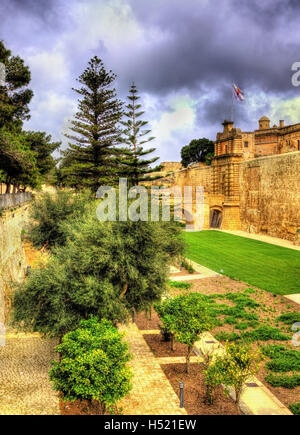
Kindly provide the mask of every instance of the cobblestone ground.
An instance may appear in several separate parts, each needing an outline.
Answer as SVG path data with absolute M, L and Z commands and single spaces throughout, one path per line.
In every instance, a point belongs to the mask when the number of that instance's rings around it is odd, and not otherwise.
M 50 368 L 50 361 L 55 359 L 56 355 L 53 349 L 57 343 L 56 340 L 49 340 L 41 339 L 38 334 L 16 334 L 13 330 L 8 330 L 6 336 L 6 343 L 5 347 L 0 347 L 0 415 L 47 415 L 60 414 L 59 410 L 57 394 L 52 388 L 49 378 L 48 372 Z
M 167 378 L 160 367 L 160 362 L 154 356 L 136 325 L 130 324 L 119 329 L 126 332 L 125 340 L 129 343 L 131 352 L 134 356 L 130 364 L 131 364 L 133 375 L 133 388 L 130 394 L 123 399 L 119 404 L 125 415 L 186 415 L 185 409 L 179 407 L 179 400 Z

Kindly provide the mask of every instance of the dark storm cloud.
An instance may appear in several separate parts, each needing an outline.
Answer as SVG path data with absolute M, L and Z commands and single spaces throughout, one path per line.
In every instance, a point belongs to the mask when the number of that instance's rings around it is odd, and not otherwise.
M 77 100 L 70 88 L 79 86 L 74 81 L 86 67 L 89 59 L 96 54 L 103 59 L 106 68 L 114 71 L 118 77 L 116 83 L 119 97 L 125 99 L 132 81 L 136 83 L 141 94 L 148 98 L 146 118 L 158 122 L 165 112 L 173 113 L 172 99 L 184 96 L 196 107 L 196 126 L 210 126 L 213 136 L 222 119 L 230 117 L 231 91 L 232 80 L 246 93 L 246 103 L 239 105 L 235 118 L 238 124 L 248 129 L 256 126 L 257 118 L 271 110 L 269 100 L 275 96 L 290 98 L 299 95 L 300 89 L 291 86 L 291 65 L 300 59 L 300 0 L 294 0 L 67 0 L 0 0 L 0 15 L 4 18 L 0 31 L 0 39 L 4 39 L 8 47 L 28 61 L 33 73 L 32 86 L 36 94 L 33 121 L 39 123 L 40 104 L 43 110 L 48 110 L 48 115 L 44 116 L 51 124 L 53 131 L 62 128 L 53 113 L 58 113 L 57 117 L 70 116 L 70 111 L 64 115 L 64 107 L 70 107 L 67 101 Z M 119 30 L 110 20 L 117 20 L 124 12 L 127 4 L 128 19 L 134 21 L 131 29 L 136 39 L 127 38 L 126 27 L 122 21 Z M 255 102 L 248 105 L 248 95 L 257 95 L 261 92 L 265 97 L 260 105 Z M 55 77 L 55 71 L 60 69 L 66 73 Z M 100 19 L 105 16 L 107 21 L 102 21 L 103 30 L 96 17 Z M 107 12 L 107 7 L 115 11 L 115 15 Z M 120 39 L 115 37 L 120 29 Z M 44 62 L 44 68 L 40 67 L 39 62 Z M 61 111 L 55 109 L 61 103 Z
M 300 17 L 299 2 L 281 2 L 275 0 L 271 2 L 227 1 L 202 2 L 198 0 L 191 0 L 187 3 L 175 0 L 152 0 L 146 11 L 141 0 L 130 0 L 138 20 L 146 26 L 156 26 L 167 36 L 160 42 L 153 42 L 142 58 L 132 66 L 138 75 L 143 77 L 143 85 L 153 92 L 165 92 L 178 87 L 193 87 L 200 84 L 213 85 L 223 82 L 238 81 L 241 86 L 251 87 L 252 85 L 259 86 L 266 91 L 281 92 L 291 89 L 290 76 L 291 64 L 299 58 L 300 34 L 295 26 Z M 292 36 L 290 28 L 295 28 Z
M 54 24 L 54 17 L 56 20 L 59 16 L 59 9 L 61 8 L 62 2 L 61 0 L 1 0 L 0 9 L 2 17 L 5 16 L 2 12 L 8 14 L 12 13 L 13 14 L 21 13 L 26 15 L 30 15 L 35 18 L 49 23 Z

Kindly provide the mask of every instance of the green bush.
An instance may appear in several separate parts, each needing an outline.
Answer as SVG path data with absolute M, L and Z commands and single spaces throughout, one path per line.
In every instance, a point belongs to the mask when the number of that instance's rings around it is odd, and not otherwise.
M 182 260 L 181 265 L 182 263 L 182 266 L 186 269 L 189 274 L 193 274 L 195 271 L 192 265 L 186 260 Z
M 191 286 L 191 284 L 186 282 L 178 281 L 176 281 L 168 280 L 168 285 L 172 288 L 186 289 L 186 290 L 190 288 Z
M 293 323 L 300 322 L 300 312 L 296 312 L 292 311 L 294 312 L 289 312 L 285 313 L 278 317 L 277 316 L 277 320 L 289 325 L 292 325 Z
M 115 406 L 118 400 L 128 394 L 131 388 L 130 380 L 131 378 L 131 373 L 127 364 L 130 358 L 128 350 L 128 344 L 122 341 L 123 335 L 107 320 L 98 321 L 96 317 L 92 317 L 88 320 L 80 322 L 80 327 L 64 336 L 62 342 L 55 350 L 60 354 L 61 358 L 59 362 L 52 362 L 52 368 L 50 371 L 50 378 L 53 383 L 54 389 L 62 393 L 64 401 L 86 400 L 90 402 L 94 400 L 98 401 L 103 414 L 106 413 L 109 408 Z
M 289 407 L 291 411 L 292 411 L 294 415 L 300 415 L 300 402 L 292 404 Z
M 272 327 L 269 325 L 264 325 L 252 331 L 248 331 L 242 334 L 242 338 L 246 339 L 250 341 L 263 341 L 274 340 L 285 341 L 290 340 L 290 337 L 285 334 L 284 334 L 277 328 Z
M 293 389 L 300 385 L 300 374 L 288 375 L 276 375 L 272 373 L 265 375 L 265 379 L 267 383 L 274 387 L 283 387 L 289 389 Z
M 296 371 L 300 371 L 300 351 L 296 350 L 289 350 L 283 346 L 273 345 L 268 345 L 270 346 L 263 347 L 262 350 L 265 355 L 272 359 L 265 365 L 268 369 L 274 372 L 283 372 Z
M 215 338 L 220 341 L 227 341 L 231 342 L 236 341 L 241 339 L 241 336 L 238 334 L 234 332 L 228 332 L 222 331 L 220 332 L 215 334 Z

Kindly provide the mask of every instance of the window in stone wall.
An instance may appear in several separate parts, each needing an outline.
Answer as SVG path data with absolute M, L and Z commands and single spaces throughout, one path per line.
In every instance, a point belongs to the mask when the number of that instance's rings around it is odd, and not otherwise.
M 300 151 L 300 140 L 298 140 L 298 151 Z
M 244 147 L 247 148 L 248 148 L 248 144 L 249 146 L 248 141 L 245 141 L 244 143 Z

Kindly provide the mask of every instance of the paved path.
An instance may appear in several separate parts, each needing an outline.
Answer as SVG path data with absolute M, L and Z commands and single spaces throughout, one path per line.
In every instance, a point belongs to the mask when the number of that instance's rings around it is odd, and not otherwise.
M 300 293 L 296 294 L 288 295 L 284 295 L 286 296 L 284 297 L 300 305 Z
M 300 246 L 298 246 L 294 245 L 291 241 L 274 237 L 268 236 L 268 235 L 249 233 L 244 231 L 238 230 L 234 231 L 230 230 L 216 230 L 218 231 L 227 233 L 247 238 L 256 240 L 275 245 L 295 250 L 300 251 Z
M 124 415 L 186 415 L 185 409 L 179 407 L 179 400 L 167 378 L 161 369 L 159 360 L 156 359 L 148 346 L 142 335 L 143 331 L 139 330 L 136 325 L 132 323 L 126 326 L 121 326 L 120 330 L 126 332 L 125 340 L 128 341 L 133 357 L 132 361 L 130 362 L 134 376 L 132 381 L 133 385 L 133 389 L 129 395 L 122 399 L 119 405 L 122 409 Z
M 56 356 L 53 349 L 56 344 L 56 340 L 44 340 L 37 334 L 17 334 L 12 330 L 8 330 L 6 337 L 6 344 L 4 347 L 0 346 L 0 415 L 47 415 L 60 414 L 57 394 L 52 388 L 49 378 L 48 372 L 50 368 L 50 361 L 55 359 Z

